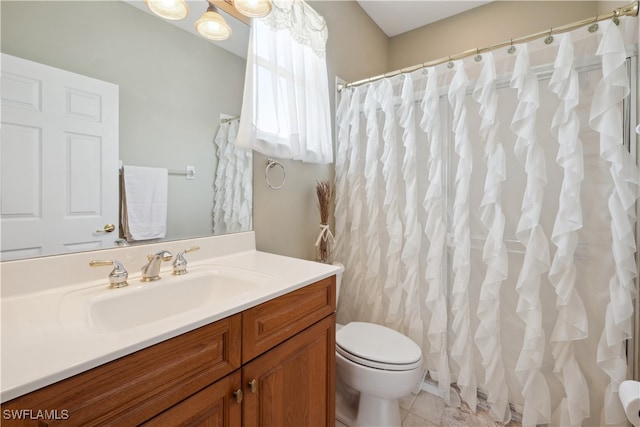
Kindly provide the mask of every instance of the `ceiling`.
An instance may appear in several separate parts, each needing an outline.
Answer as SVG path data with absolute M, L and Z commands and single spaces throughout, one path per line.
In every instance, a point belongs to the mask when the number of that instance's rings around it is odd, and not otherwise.
M 477 0 L 470 1 L 464 0 L 449 0 L 445 1 L 429 0 L 356 0 L 362 8 L 383 31 L 387 36 L 392 37 L 425 25 L 447 18 L 490 2 Z

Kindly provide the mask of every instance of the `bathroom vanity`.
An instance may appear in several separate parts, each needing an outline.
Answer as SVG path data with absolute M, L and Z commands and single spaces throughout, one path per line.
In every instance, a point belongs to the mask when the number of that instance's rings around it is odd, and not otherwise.
M 211 265 L 223 265 L 228 268 L 248 268 L 270 276 L 272 280 L 238 298 L 230 298 L 228 305 L 206 315 L 173 316 L 174 321 L 186 323 L 170 332 L 158 333 L 153 324 L 170 322 L 171 318 L 136 326 L 138 332 L 101 330 L 79 333 L 86 341 L 82 350 L 70 337 L 68 324 L 60 329 L 61 345 L 68 339 L 67 348 L 51 347 L 52 341 L 26 344 L 15 341 L 15 345 L 24 347 L 25 360 L 53 361 L 46 374 L 6 376 L 10 384 L 3 383 L 2 425 L 62 425 L 67 426 L 122 425 L 317 426 L 334 425 L 335 373 L 335 267 L 250 250 L 195 263 L 192 269 L 194 276 Z M 3 336 L 3 373 L 19 360 Z M 106 295 L 99 287 L 102 300 L 122 290 L 109 288 Z M 3 333 L 6 317 L 14 310 L 3 296 L 10 313 L 3 312 Z M 164 286 L 179 286 L 181 282 L 172 282 L 168 276 Z M 65 353 L 69 361 L 64 369 L 60 363 Z M 65 290 L 63 300 L 70 294 Z M 28 366 L 15 367 L 28 370 Z M 55 382 L 62 374 L 65 378 Z

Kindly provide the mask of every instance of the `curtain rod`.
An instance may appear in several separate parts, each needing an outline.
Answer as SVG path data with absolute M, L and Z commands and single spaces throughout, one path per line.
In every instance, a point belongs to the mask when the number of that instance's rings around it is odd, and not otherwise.
M 618 18 L 622 16 L 638 16 L 640 1 L 634 1 L 634 2 L 622 7 L 616 9 L 608 14 L 600 15 L 537 33 L 529 35 L 481 48 L 471 49 L 457 54 L 389 72 L 368 78 L 349 83 L 338 85 L 339 92 L 346 88 L 356 87 L 361 85 L 401 74 L 409 73 L 424 68 L 430 67 L 476 55 L 512 45 L 526 43 L 544 37 L 549 37 L 554 34 L 559 34 L 577 29 L 590 24 L 594 26 L 597 22 L 605 20 L 612 19 L 617 23 Z M 597 31 L 597 26 L 588 28 L 592 32 Z

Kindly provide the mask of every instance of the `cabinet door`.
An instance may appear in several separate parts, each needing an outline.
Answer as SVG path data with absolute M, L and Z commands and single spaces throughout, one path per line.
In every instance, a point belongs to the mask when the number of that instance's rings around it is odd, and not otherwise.
M 236 427 L 241 425 L 241 404 L 237 400 L 234 393 L 240 388 L 241 375 L 239 370 L 222 379 L 176 405 L 143 424 L 146 427 L 186 426 L 193 427 L 201 426 L 212 427 Z
M 335 425 L 335 314 L 332 314 L 269 351 L 243 367 L 242 374 L 244 390 L 243 417 L 243 426 L 284 427 L 315 427 Z

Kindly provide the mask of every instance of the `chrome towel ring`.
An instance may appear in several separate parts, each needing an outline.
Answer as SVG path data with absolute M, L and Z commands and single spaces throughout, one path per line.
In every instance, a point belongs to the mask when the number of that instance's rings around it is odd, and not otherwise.
M 265 171 L 265 180 L 270 189 L 277 190 L 282 189 L 285 184 L 286 178 L 286 172 L 285 168 L 281 163 L 274 159 L 270 158 L 267 161 L 267 165 Z M 281 184 L 276 186 L 271 183 L 269 179 L 269 175 L 268 174 L 270 169 L 277 166 L 281 167 L 283 176 Z

